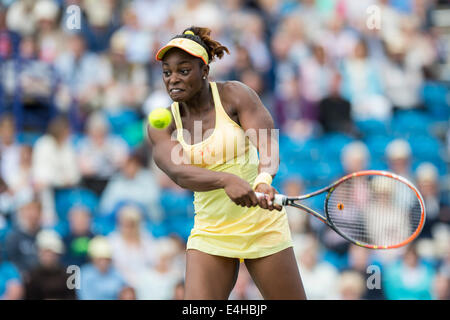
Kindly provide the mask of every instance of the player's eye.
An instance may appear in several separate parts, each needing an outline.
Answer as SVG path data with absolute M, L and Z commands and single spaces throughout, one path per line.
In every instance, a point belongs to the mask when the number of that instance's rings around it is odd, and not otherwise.
M 180 72 L 181 74 L 186 75 L 188 74 L 190 70 L 188 69 L 182 69 Z
M 166 77 L 170 76 L 170 71 L 163 71 L 163 75 Z

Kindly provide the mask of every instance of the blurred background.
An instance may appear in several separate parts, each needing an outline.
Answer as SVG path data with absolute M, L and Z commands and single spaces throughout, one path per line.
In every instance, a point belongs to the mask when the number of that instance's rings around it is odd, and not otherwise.
M 280 132 L 281 166 L 274 183 L 279 192 L 295 195 L 325 186 L 346 173 L 367 169 L 390 170 L 413 181 L 421 191 L 427 208 L 427 221 L 419 238 L 409 247 L 386 251 L 372 251 L 350 245 L 322 223 L 295 209 L 287 209 L 296 254 L 307 295 L 309 299 L 450 299 L 450 131 L 449 127 L 450 43 L 450 2 L 434 0 L 178 0 L 0 0 L 0 299 L 181 299 L 184 291 L 185 244 L 193 223 L 193 194 L 178 187 L 155 167 L 145 133 L 146 116 L 153 108 L 169 106 L 171 102 L 163 87 L 160 64 L 153 57 L 159 47 L 191 25 L 206 26 L 212 29 L 212 36 L 230 49 L 231 54 L 211 64 L 210 81 L 240 80 L 255 90 L 271 113 Z M 262 299 L 242 263 L 240 273 L 230 299 Z M 81 267 L 81 277 L 70 280 L 77 290 L 67 288 L 67 266 Z M 323 199 L 312 199 L 306 204 L 322 211 Z M 79 7 L 80 19 L 75 17 L 71 5 Z

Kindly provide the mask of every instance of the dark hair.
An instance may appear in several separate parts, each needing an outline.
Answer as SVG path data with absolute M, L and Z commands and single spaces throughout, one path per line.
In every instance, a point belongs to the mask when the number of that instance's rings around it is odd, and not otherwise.
M 221 59 L 226 51 L 229 55 L 229 51 L 228 48 L 224 46 L 220 43 L 218 41 L 214 40 L 210 37 L 211 29 L 205 27 L 201 27 L 191 26 L 183 31 L 183 33 L 171 39 L 180 38 L 186 38 L 194 41 L 198 43 L 204 47 L 207 51 L 209 63 L 210 62 L 214 61 L 215 57 Z M 192 31 L 195 35 L 189 34 L 185 34 L 186 31 Z

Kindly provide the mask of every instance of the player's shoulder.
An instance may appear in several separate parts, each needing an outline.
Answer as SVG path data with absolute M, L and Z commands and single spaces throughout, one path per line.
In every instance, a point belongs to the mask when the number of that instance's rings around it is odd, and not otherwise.
M 216 82 L 220 97 L 223 102 L 236 106 L 240 104 L 240 102 L 244 101 L 251 96 L 252 91 L 250 87 L 240 81 L 232 80 L 233 81 Z
M 219 91 L 221 91 L 226 94 L 234 94 L 247 91 L 249 88 L 248 86 L 240 81 L 235 80 L 232 80 L 228 81 L 216 82 Z

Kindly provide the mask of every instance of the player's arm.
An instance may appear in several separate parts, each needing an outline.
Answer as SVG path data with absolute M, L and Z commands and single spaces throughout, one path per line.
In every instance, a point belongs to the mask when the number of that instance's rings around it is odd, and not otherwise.
M 238 115 L 239 121 L 241 126 L 246 133 L 252 143 L 257 147 L 260 161 L 258 169 L 259 173 L 266 172 L 274 178 L 278 170 L 280 161 L 279 155 L 278 134 L 274 127 L 274 122 L 269 112 L 260 99 L 256 92 L 241 82 L 232 81 L 227 83 L 226 95 L 229 102 L 235 109 Z M 272 205 L 272 201 L 276 192 L 275 188 L 263 183 L 258 185 L 255 191 L 268 194 L 270 198 L 268 202 L 264 200 L 259 204 L 264 208 L 281 210 L 281 207 Z
M 208 191 L 223 188 L 232 201 L 239 205 L 249 207 L 257 204 L 257 200 L 251 188 L 246 181 L 235 175 L 228 173 L 209 170 L 192 165 L 185 161 L 184 154 L 181 146 L 177 140 L 171 138 L 171 133 L 175 128 L 173 124 L 166 129 L 160 130 L 147 126 L 147 131 L 150 142 L 152 146 L 154 160 L 157 166 L 171 178 L 176 183 L 183 188 L 195 191 Z

